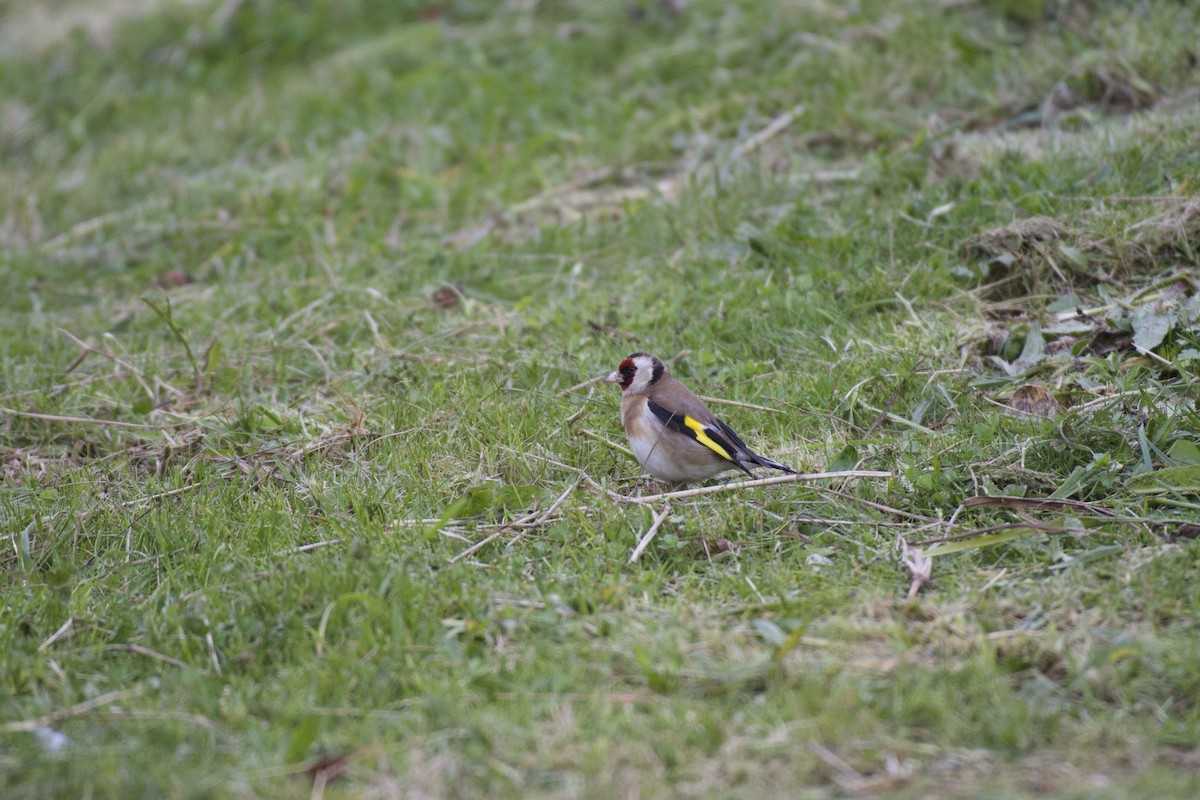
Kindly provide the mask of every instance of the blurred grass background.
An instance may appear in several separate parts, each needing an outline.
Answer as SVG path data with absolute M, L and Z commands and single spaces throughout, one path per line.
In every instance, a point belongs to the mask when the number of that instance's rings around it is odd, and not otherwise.
M 1197 358 L 1197 10 L 1185 2 L 1077 0 L 790 2 L 166 2 L 115 0 L 98 4 L 0 2 L 0 443 L 3 449 L 0 778 L 8 796 L 1088 796 L 1194 796 L 1197 791 Z M 674 370 L 698 392 L 776 409 L 717 408 L 756 449 L 803 469 L 886 469 L 893 479 L 783 486 L 676 501 L 641 561 L 627 562 L 653 511 L 608 496 L 658 492 L 610 442 L 622 443 L 616 393 L 584 383 L 639 348 L 681 358 Z M 931 585 L 911 601 L 902 541 L 934 553 Z

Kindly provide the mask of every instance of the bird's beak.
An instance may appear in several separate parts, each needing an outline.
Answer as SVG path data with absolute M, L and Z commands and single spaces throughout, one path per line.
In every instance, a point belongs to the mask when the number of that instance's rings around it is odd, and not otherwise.
M 619 371 L 615 370 L 603 379 L 605 382 L 622 383 L 622 377 Z

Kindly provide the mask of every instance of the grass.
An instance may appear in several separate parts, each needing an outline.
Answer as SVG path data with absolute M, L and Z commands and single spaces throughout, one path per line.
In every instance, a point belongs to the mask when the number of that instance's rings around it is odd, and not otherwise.
M 1199 740 L 1197 337 L 1196 9 L 1177 2 L 905 2 L 360 3 L 117 3 L 107 23 L 66 33 L 43 23 L 71 6 L 0 4 L 0 252 L 8 290 L 0 298 L 0 524 L 6 546 L 0 564 L 0 782 L 7 796 L 721 796 L 1194 797 Z M 779 485 L 640 506 L 610 497 L 657 493 L 625 454 L 613 387 L 585 384 L 635 349 L 676 356 L 675 372 L 700 393 L 778 409 L 718 408 L 757 450 L 804 470 L 881 469 L 893 477 Z M 902 542 L 931 557 L 931 582 L 912 598 Z M 629 554 L 665 507 L 662 525 L 636 565 Z

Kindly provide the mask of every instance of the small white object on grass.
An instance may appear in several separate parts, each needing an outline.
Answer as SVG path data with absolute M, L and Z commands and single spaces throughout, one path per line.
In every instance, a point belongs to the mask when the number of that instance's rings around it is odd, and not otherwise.
M 56 754 L 62 751 L 69 743 L 68 737 L 64 734 L 48 726 L 38 726 L 34 731 L 45 751 L 51 754 Z

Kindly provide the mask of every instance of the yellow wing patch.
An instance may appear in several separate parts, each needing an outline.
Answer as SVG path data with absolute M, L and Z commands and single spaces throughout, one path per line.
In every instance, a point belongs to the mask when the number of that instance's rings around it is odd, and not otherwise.
M 725 459 L 730 461 L 734 460 L 726 448 L 716 442 L 708 435 L 706 427 L 703 423 L 690 416 L 684 415 L 683 420 L 684 424 L 694 432 L 697 441 L 703 444 Z

